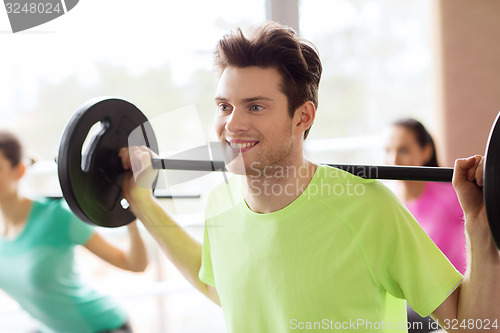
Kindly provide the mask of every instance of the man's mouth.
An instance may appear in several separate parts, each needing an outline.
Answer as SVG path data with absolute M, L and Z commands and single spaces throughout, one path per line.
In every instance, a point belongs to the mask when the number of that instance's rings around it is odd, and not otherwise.
M 250 149 L 259 143 L 258 141 L 250 141 L 236 140 L 234 141 L 227 141 L 229 146 L 235 151 L 239 151 L 243 152 L 248 150 Z

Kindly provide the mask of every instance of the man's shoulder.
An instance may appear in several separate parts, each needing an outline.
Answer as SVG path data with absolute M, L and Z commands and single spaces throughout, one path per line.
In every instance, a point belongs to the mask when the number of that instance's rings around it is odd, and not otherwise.
M 379 220 L 391 215 L 395 211 L 401 211 L 405 209 L 402 203 L 390 189 L 378 180 L 361 178 L 345 171 L 326 166 L 321 166 L 323 172 L 319 176 L 314 188 L 309 189 L 318 193 L 310 198 L 333 211 L 346 222 L 356 224 L 364 224 L 372 220 Z
M 355 175 L 348 170 L 343 170 L 326 165 L 319 165 L 319 176 L 318 174 L 319 185 L 322 185 L 326 189 L 330 189 L 330 193 L 326 193 L 337 197 L 344 196 L 353 199 L 384 200 L 389 198 L 394 199 L 395 195 L 389 188 L 379 181 L 374 179 L 368 179 Z M 367 169 L 360 176 L 366 176 L 373 175 L 376 170 Z M 331 188 L 327 188 L 328 184 Z

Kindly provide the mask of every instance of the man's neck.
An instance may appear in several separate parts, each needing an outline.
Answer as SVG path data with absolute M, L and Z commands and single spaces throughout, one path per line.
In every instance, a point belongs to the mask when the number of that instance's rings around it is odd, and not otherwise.
M 287 206 L 300 196 L 308 186 L 318 166 L 304 158 L 297 163 L 284 166 L 279 165 L 273 166 L 269 166 L 262 170 L 258 177 L 254 176 L 249 176 L 244 177 L 244 195 L 246 202 L 251 209 L 258 213 L 269 213 L 277 211 Z

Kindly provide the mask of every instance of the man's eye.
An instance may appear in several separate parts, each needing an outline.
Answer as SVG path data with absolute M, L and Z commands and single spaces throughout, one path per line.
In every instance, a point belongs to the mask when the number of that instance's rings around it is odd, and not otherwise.
M 262 106 L 258 105 L 252 105 L 251 108 L 252 111 L 260 111 L 264 108 Z
M 229 105 L 224 104 L 220 104 L 219 107 L 220 110 L 224 112 L 230 111 L 231 109 Z

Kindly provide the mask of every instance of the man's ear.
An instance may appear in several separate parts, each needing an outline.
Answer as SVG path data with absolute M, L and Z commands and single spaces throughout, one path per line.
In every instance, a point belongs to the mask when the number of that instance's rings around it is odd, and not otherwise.
M 314 105 L 311 101 L 306 101 L 300 106 L 296 110 L 294 116 L 294 128 L 297 132 L 294 134 L 302 134 L 311 127 L 315 119 L 316 109 Z

